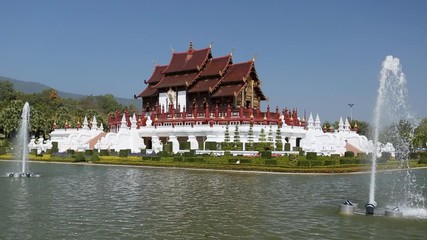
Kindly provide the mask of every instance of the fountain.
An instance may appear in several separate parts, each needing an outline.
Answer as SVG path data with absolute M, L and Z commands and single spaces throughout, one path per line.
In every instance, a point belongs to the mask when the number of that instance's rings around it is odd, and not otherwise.
M 30 109 L 29 104 L 27 101 L 24 105 L 22 112 L 21 118 L 21 122 L 20 127 L 18 132 L 17 145 L 17 155 L 21 157 L 22 159 L 21 168 L 21 172 L 11 172 L 7 174 L 10 177 L 18 178 L 23 177 L 37 177 L 40 175 L 35 173 L 30 172 L 26 172 L 26 166 L 28 158 L 28 130 L 30 114 Z
M 411 175 L 411 171 L 409 167 L 409 156 L 411 144 L 413 137 L 413 131 L 418 124 L 415 118 L 409 110 L 406 103 L 407 95 L 406 79 L 401 67 L 399 59 L 392 56 L 387 56 L 382 65 L 382 69 L 380 75 L 380 83 L 374 114 L 374 134 L 373 138 L 374 144 L 374 154 L 372 154 L 372 161 L 368 203 L 365 205 L 366 215 L 373 215 L 377 204 L 375 200 L 377 156 L 376 151 L 380 146 L 379 140 L 381 127 L 388 127 L 387 136 L 392 138 L 394 146 L 396 149 L 396 158 L 400 163 L 403 170 L 395 174 L 403 174 L 403 176 L 398 176 L 393 186 L 395 186 L 389 197 L 390 201 L 394 201 L 393 207 L 386 209 L 384 216 L 401 217 L 403 214 L 401 210 L 411 208 L 420 208 L 424 202 L 424 198 L 421 191 L 417 189 L 415 176 Z M 402 131 L 402 125 L 406 127 L 406 131 Z

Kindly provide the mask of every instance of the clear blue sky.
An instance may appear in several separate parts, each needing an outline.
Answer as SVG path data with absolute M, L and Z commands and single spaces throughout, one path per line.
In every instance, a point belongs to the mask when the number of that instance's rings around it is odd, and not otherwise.
M 382 61 L 390 54 L 400 59 L 408 81 L 409 101 L 414 111 L 420 117 L 427 117 L 427 1 L 366 0 L 348 1 L 343 0 L 307 1 L 245 1 L 141 1 L 76 0 L 70 1 L 8 1 L 0 0 L 0 75 L 26 81 L 39 82 L 59 90 L 75 93 L 96 95 L 110 93 L 116 96 L 131 98 L 145 88 L 143 80 L 149 78 L 153 70 L 153 59 L 159 64 L 168 64 L 171 56 L 170 45 L 177 51 L 185 51 L 192 40 L 196 48 L 205 48 L 213 41 L 213 56 L 226 56 L 234 47 L 233 62 L 249 61 L 256 54 L 256 67 L 264 92 L 270 99 L 265 105 L 295 108 L 302 114 L 304 110 L 319 114 L 322 121 L 335 121 L 350 114 L 349 103 L 354 103 L 352 118 L 371 121 L 378 85 L 378 79 Z

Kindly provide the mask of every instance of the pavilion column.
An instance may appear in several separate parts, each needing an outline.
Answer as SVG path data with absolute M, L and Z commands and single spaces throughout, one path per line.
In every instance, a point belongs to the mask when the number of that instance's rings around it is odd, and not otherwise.
M 199 144 L 195 136 L 193 135 L 189 135 L 188 138 L 187 142 L 191 143 L 190 144 L 190 148 L 191 150 L 195 150 L 199 149 Z
M 169 138 L 168 143 L 169 141 L 172 145 L 172 151 L 174 154 L 178 153 L 179 149 L 179 143 L 176 136 L 169 136 Z
M 292 151 L 293 147 L 296 147 L 296 139 L 298 139 L 294 136 L 290 136 L 292 137 L 289 137 L 289 141 L 291 148 Z
M 152 150 L 156 153 L 161 152 L 159 151 L 163 151 L 163 146 L 158 136 L 153 136 L 155 135 L 151 136 L 152 146 Z

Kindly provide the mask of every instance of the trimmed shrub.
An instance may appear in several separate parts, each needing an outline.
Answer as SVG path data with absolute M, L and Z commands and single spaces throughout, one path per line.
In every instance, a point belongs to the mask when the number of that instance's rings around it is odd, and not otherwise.
M 180 162 L 184 161 L 183 160 L 183 157 L 179 156 L 175 156 L 174 158 L 173 156 L 173 161 Z
M 355 153 L 354 155 L 354 152 L 350 151 L 346 151 L 344 155 L 344 157 L 354 157 Z
M 417 152 L 411 152 L 410 155 L 410 159 L 417 160 L 420 158 L 420 154 Z
M 78 153 L 74 156 L 74 162 L 84 162 L 86 161 L 85 157 L 83 153 L 80 152 Z
M 0 155 L 3 155 L 7 153 L 7 148 L 5 147 L 0 147 Z
M 290 151 L 291 147 L 290 143 L 285 143 L 284 148 L 285 151 Z
M 427 152 L 424 152 L 419 154 L 420 157 L 418 161 L 419 164 L 427 164 Z
M 101 149 L 99 155 L 102 156 L 108 156 L 109 154 L 107 149 Z
M 168 157 L 172 155 L 170 152 L 164 151 L 160 151 L 157 155 L 161 157 Z
M 315 152 L 307 152 L 306 156 L 307 160 L 316 160 L 317 158 L 317 153 Z
M 97 152 L 95 152 L 97 151 L 93 152 L 93 154 L 90 159 L 92 160 L 90 161 L 99 161 L 100 159 Z
M 189 152 L 185 152 L 181 155 L 184 157 L 191 157 L 195 156 L 195 151 L 194 150 Z
M 298 152 L 303 149 L 300 147 L 293 147 L 293 151 L 298 151 Z
M 240 159 L 240 163 L 247 164 L 251 163 L 251 160 L 249 159 Z
M 204 158 L 200 157 L 186 157 L 182 159 L 187 162 L 200 162 L 198 163 L 204 162 Z
M 265 165 L 277 165 L 277 160 L 271 159 L 265 159 Z
M 344 165 L 347 164 L 360 164 L 361 162 L 360 160 L 353 157 L 345 157 L 340 159 L 340 164 Z
M 51 151 L 53 153 L 57 153 L 58 151 L 58 142 L 52 142 L 52 146 Z
M 306 160 L 298 160 L 297 165 L 298 166 L 305 167 L 309 167 L 310 165 L 310 161 Z
M 265 151 L 271 150 L 271 144 L 266 142 L 259 142 L 255 143 L 251 143 L 253 144 L 253 150 L 258 151 L 260 152 Z
M 291 154 L 289 154 L 288 157 L 289 161 L 295 161 L 299 160 L 299 155 Z
M 168 142 L 167 143 L 163 145 L 163 151 L 168 153 L 172 153 L 172 144 Z
M 31 149 L 31 153 L 29 154 L 33 155 L 37 155 L 37 149 Z
M 325 166 L 336 165 L 336 160 L 332 159 L 327 159 L 329 160 L 324 160 L 324 164 Z
M 324 165 L 324 161 L 322 160 L 310 160 L 310 166 L 323 166 Z
M 72 155 L 76 154 L 74 153 L 76 152 L 72 149 L 68 149 L 67 152 L 67 154 Z
M 128 157 L 128 150 L 126 149 L 121 149 L 119 152 L 119 157 Z
M 88 149 L 86 150 L 85 151 L 85 156 L 92 156 L 94 152 L 93 150 Z
M 180 150 L 190 150 L 190 142 L 180 142 Z
M 249 159 L 240 159 L 232 158 L 234 159 L 229 159 L 229 163 L 231 164 L 235 164 L 239 161 L 240 164 L 246 164 L 251 163 L 251 160 Z
M 217 143 L 215 142 L 205 142 L 205 149 L 208 150 L 217 150 Z
M 380 158 L 378 159 L 378 163 L 385 163 L 391 159 L 391 153 L 389 152 L 382 152 L 382 154 Z
M 271 159 L 272 155 L 272 152 L 270 151 L 265 151 L 261 152 L 261 157 L 267 159 Z
M 160 161 L 161 159 L 161 157 L 159 156 L 152 156 L 150 160 L 153 161 Z

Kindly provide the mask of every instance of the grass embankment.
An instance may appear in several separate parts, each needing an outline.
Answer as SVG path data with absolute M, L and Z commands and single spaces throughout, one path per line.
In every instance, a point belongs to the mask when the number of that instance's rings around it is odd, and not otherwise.
M 74 155 L 62 154 L 58 156 L 49 154 L 37 155 L 30 154 L 29 159 L 33 161 L 79 163 L 89 162 L 93 164 L 127 165 L 140 166 L 180 168 L 214 169 L 219 170 L 256 171 L 271 172 L 296 173 L 342 173 L 365 172 L 370 170 L 370 163 L 366 161 L 348 161 L 348 158 L 335 158 L 323 157 L 315 161 L 316 166 L 309 165 L 305 156 L 293 157 L 288 156 L 265 158 L 259 156 L 255 157 L 229 156 L 211 156 L 207 155 L 201 156 L 183 156 L 179 155 L 171 156 L 125 156 L 127 157 L 111 156 L 85 155 L 81 152 Z M 390 159 L 384 163 L 378 163 L 377 170 L 398 169 L 402 168 L 400 163 L 394 159 Z M 421 164 L 414 160 L 410 160 L 410 168 L 423 167 L 427 167 L 427 164 Z M 11 154 L 0 155 L 0 159 L 14 159 Z M 347 162 L 357 162 L 357 164 L 352 163 L 348 164 Z M 326 161 L 329 165 L 325 166 Z M 356 156 L 353 160 L 357 160 Z

